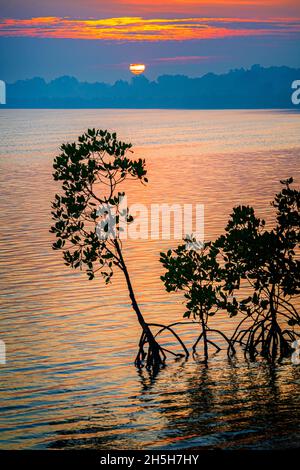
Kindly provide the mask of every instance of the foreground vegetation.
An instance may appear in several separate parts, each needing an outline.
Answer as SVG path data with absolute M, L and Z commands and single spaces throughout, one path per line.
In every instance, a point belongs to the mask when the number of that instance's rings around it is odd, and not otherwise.
M 162 279 L 168 292 L 183 291 L 186 301 L 186 318 L 200 329 L 198 337 L 192 349 L 194 353 L 203 343 L 203 357 L 207 362 L 210 346 L 219 351 L 221 346 L 214 339 L 217 335 L 226 343 L 229 357 L 235 354 L 237 345 L 241 345 L 252 360 L 259 354 L 272 361 L 289 356 L 292 350 L 291 344 L 299 338 L 300 317 L 295 307 L 295 301 L 300 293 L 300 263 L 299 259 L 300 227 L 300 193 L 292 187 L 293 179 L 282 181 L 283 189 L 276 195 L 272 204 L 276 213 L 276 223 L 273 229 L 266 229 L 265 221 L 257 217 L 253 208 L 248 206 L 234 208 L 223 235 L 213 242 L 208 242 L 199 248 L 195 240 L 187 240 L 176 249 L 161 254 L 161 261 L 166 271 Z M 71 268 L 85 270 L 91 281 L 98 272 L 108 285 L 116 268 L 124 274 L 131 304 L 142 330 L 135 364 L 154 372 L 164 365 L 168 355 L 179 357 L 189 357 L 189 352 L 183 341 L 174 330 L 174 325 L 147 323 L 138 304 L 126 263 L 120 235 L 122 229 L 121 218 L 128 225 L 134 220 L 127 210 L 125 214 L 120 204 L 125 193 L 119 191 L 120 184 L 133 179 L 147 185 L 145 160 L 131 158 L 131 145 L 118 140 L 116 134 L 100 130 L 90 129 L 74 143 L 61 145 L 61 154 L 54 159 L 54 180 L 60 184 L 60 193 L 56 194 L 52 206 L 53 225 L 50 231 L 57 236 L 52 248 L 62 251 L 65 264 Z M 230 338 L 222 331 L 210 326 L 210 317 L 226 311 L 230 317 L 237 317 L 237 327 Z M 181 348 L 180 352 L 168 349 L 158 342 L 158 335 L 167 331 Z M 247 297 L 242 296 L 247 286 Z
M 276 223 L 273 229 L 267 230 L 265 221 L 257 217 L 253 208 L 248 206 L 234 207 L 224 233 L 216 241 L 207 243 L 198 252 L 189 248 L 189 240 L 175 250 L 161 253 L 161 261 L 167 272 L 162 278 L 168 292 L 182 290 L 187 300 L 185 316 L 200 321 L 201 333 L 193 348 L 194 350 L 199 342 L 203 340 L 204 356 L 207 361 L 209 343 L 218 349 L 220 348 L 209 339 L 209 334 L 213 332 L 223 336 L 228 344 L 228 355 L 234 354 L 236 344 L 243 346 L 245 352 L 252 360 L 259 354 L 270 360 L 281 359 L 290 355 L 292 351 L 291 344 L 299 338 L 300 317 L 295 307 L 295 303 L 300 293 L 300 264 L 299 255 L 300 233 L 300 192 L 292 187 L 293 179 L 282 181 L 283 188 L 275 197 L 272 205 L 276 212 Z M 238 317 L 238 324 L 231 338 L 227 338 L 223 332 L 209 328 L 209 317 L 215 315 L 220 311 L 227 311 L 230 317 Z M 249 294 L 243 297 L 244 290 Z
M 149 325 L 145 320 L 137 301 L 123 253 L 122 243 L 119 236 L 121 229 L 120 218 L 128 224 L 134 220 L 127 210 L 124 215 L 120 204 L 126 193 L 118 191 L 118 187 L 127 180 L 136 180 L 144 184 L 148 182 L 146 174 L 145 160 L 130 158 L 131 144 L 119 141 L 115 133 L 111 134 L 105 130 L 89 129 L 86 133 L 79 137 L 78 142 L 61 145 L 61 154 L 54 159 L 54 180 L 61 184 L 61 193 L 55 195 L 55 199 L 52 204 L 52 215 L 54 223 L 50 231 L 56 235 L 56 240 L 53 244 L 53 249 L 62 250 L 65 264 L 75 269 L 85 269 L 90 281 L 98 273 L 103 277 L 106 284 L 110 284 L 115 268 L 120 269 L 125 278 L 131 303 L 142 330 L 137 357 L 135 363 L 139 367 L 145 364 L 149 370 L 154 370 L 165 363 L 167 352 L 175 356 L 189 355 L 187 349 L 172 328 L 161 324 Z M 160 345 L 151 329 L 152 326 L 168 330 L 179 343 L 183 350 L 183 354 L 169 351 Z M 111 207 L 115 208 L 112 214 Z

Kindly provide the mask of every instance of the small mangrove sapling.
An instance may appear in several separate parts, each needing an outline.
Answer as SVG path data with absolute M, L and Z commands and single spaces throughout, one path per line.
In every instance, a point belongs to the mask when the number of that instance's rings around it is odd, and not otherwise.
M 223 337 L 226 341 L 234 353 L 234 349 L 227 337 L 222 331 L 215 329 L 209 327 L 208 322 L 209 318 L 215 315 L 224 305 L 224 295 L 222 291 L 223 270 L 218 261 L 218 256 L 219 252 L 210 241 L 200 248 L 195 239 L 187 239 L 185 244 L 180 245 L 174 250 L 170 250 L 166 253 L 160 253 L 160 260 L 166 272 L 161 278 L 165 285 L 167 292 L 183 291 L 186 302 L 186 306 L 187 310 L 183 316 L 190 319 L 191 317 L 200 324 L 201 332 L 192 349 L 195 354 L 198 343 L 202 340 L 204 360 L 207 361 L 209 354 L 209 344 L 218 350 L 222 349 L 209 337 L 212 332 Z M 190 246 L 198 247 L 198 249 L 192 248 Z

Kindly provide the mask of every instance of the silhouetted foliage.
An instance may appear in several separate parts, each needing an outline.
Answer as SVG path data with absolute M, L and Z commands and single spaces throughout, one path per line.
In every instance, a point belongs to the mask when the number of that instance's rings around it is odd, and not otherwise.
M 233 295 L 233 300 L 226 305 L 231 316 L 242 313 L 244 317 L 238 326 L 232 338 L 233 343 L 238 342 L 243 345 L 253 359 L 259 351 L 267 359 L 283 358 L 291 353 L 291 342 L 295 341 L 299 335 L 295 330 L 294 326 L 300 326 L 300 318 L 292 301 L 300 294 L 300 268 L 299 253 L 300 231 L 300 192 L 291 188 L 293 178 L 281 182 L 285 187 L 276 196 L 272 205 L 277 211 L 276 226 L 271 230 L 265 229 L 265 221 L 256 216 L 253 207 L 236 207 L 233 212 L 226 228 L 226 234 L 218 239 L 215 244 L 222 252 L 225 263 L 226 282 L 225 287 L 228 293 Z M 246 282 L 250 295 L 240 301 L 236 298 L 235 293 Z
M 227 311 L 231 317 L 242 316 L 229 342 L 228 350 L 229 354 L 234 353 L 236 343 L 241 344 L 252 359 L 259 353 L 270 360 L 281 359 L 290 354 L 292 344 L 300 335 L 294 328 L 300 326 L 300 318 L 293 301 L 300 295 L 300 263 L 299 259 L 300 227 L 300 192 L 291 188 L 293 178 L 281 182 L 285 187 L 276 196 L 272 205 L 277 210 L 276 226 L 271 230 L 267 230 L 265 222 L 256 216 L 253 207 L 241 206 L 234 208 L 224 234 L 213 243 L 208 243 L 199 251 L 190 250 L 183 244 L 175 250 L 161 255 L 161 261 L 167 272 L 162 278 L 168 291 L 183 290 L 187 300 L 185 316 L 199 318 L 202 331 L 200 336 L 204 341 L 204 357 L 208 356 L 206 332 L 212 331 L 208 325 L 208 317 L 222 309 Z M 247 297 L 243 294 L 247 288 Z
M 216 333 L 220 335 L 231 345 L 226 336 L 219 330 L 213 329 L 208 326 L 209 317 L 215 315 L 219 309 L 224 307 L 225 298 L 222 288 L 222 284 L 224 277 L 224 270 L 221 266 L 217 258 L 219 252 L 212 243 L 207 243 L 198 250 L 190 249 L 191 240 L 187 239 L 185 244 L 181 245 L 175 250 L 170 250 L 166 253 L 161 253 L 160 261 L 166 270 L 165 275 L 161 277 L 168 292 L 182 290 L 186 299 L 186 304 L 187 310 L 183 316 L 200 322 L 201 332 L 193 347 L 194 353 L 199 342 L 203 339 L 204 358 L 208 360 L 208 345 L 210 344 L 220 351 L 219 346 L 208 337 L 209 333 Z M 191 241 L 196 244 L 196 239 Z
M 85 269 L 90 281 L 99 271 L 107 284 L 111 281 L 115 266 L 124 273 L 132 305 L 142 329 L 142 335 L 139 345 L 139 350 L 136 360 L 136 365 L 141 367 L 145 361 L 147 369 L 155 369 L 165 362 L 166 357 L 165 350 L 158 343 L 150 328 L 144 319 L 137 302 L 122 251 L 122 245 L 119 235 L 121 228 L 120 217 L 125 218 L 125 223 L 130 223 L 133 219 L 126 208 L 125 214 L 120 202 L 124 192 L 117 192 L 117 187 L 126 180 L 138 180 L 143 183 L 147 183 L 145 161 L 141 159 L 136 160 L 129 158 L 128 153 L 131 149 L 131 145 L 118 140 L 115 133 L 111 134 L 105 130 L 90 129 L 78 138 L 78 142 L 61 145 L 61 154 L 55 158 L 53 166 L 55 170 L 53 176 L 55 180 L 61 183 L 62 194 L 56 194 L 52 207 L 52 216 L 55 224 L 51 227 L 51 232 L 55 234 L 57 239 L 53 244 L 53 249 L 62 250 L 65 264 L 73 268 Z M 165 325 L 155 325 L 163 329 Z M 112 215 L 112 206 L 114 210 Z

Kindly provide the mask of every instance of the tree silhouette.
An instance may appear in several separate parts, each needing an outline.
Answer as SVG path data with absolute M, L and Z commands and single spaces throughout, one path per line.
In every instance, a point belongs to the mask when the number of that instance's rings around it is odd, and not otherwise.
M 264 357 L 272 360 L 281 359 L 289 355 L 291 351 L 291 343 L 300 336 L 294 328 L 300 325 L 300 317 L 295 307 L 294 301 L 300 295 L 300 267 L 299 254 L 300 232 L 300 191 L 291 188 L 293 178 L 281 182 L 284 186 L 281 192 L 276 195 L 272 205 L 277 211 L 275 228 L 271 230 L 266 230 L 265 221 L 255 216 L 254 208 L 247 206 L 235 207 L 226 228 L 226 234 L 222 236 L 216 241 L 215 246 L 222 251 L 225 263 L 225 288 L 226 292 L 233 295 L 233 301 L 227 301 L 226 307 L 232 317 L 242 312 L 243 318 L 238 325 L 231 340 L 233 344 L 237 342 L 243 345 L 253 359 L 259 351 Z M 249 288 L 250 295 L 240 300 L 235 295 L 241 286 Z
M 186 306 L 187 310 L 183 316 L 187 318 L 192 318 L 200 324 L 201 332 L 192 349 L 195 354 L 198 343 L 203 340 L 203 352 L 205 361 L 208 361 L 208 348 L 209 344 L 213 346 L 219 351 L 220 347 L 208 337 L 210 333 L 216 333 L 224 338 L 228 343 L 230 349 L 234 352 L 234 348 L 224 333 L 219 330 L 210 328 L 208 324 L 209 317 L 215 315 L 224 305 L 224 294 L 222 290 L 222 284 L 224 277 L 224 271 L 217 258 L 219 252 L 212 243 L 208 242 L 199 248 L 195 239 L 187 239 L 185 244 L 181 245 L 175 250 L 170 250 L 166 253 L 161 253 L 160 261 L 167 272 L 161 278 L 165 285 L 167 292 L 182 290 L 186 299 Z M 198 246 L 199 249 L 193 249 Z
M 118 140 L 115 133 L 111 134 L 105 130 L 90 129 L 78 138 L 78 142 L 65 144 L 61 146 L 62 153 L 55 158 L 53 166 L 54 170 L 53 179 L 62 183 L 62 194 L 56 194 L 52 207 L 52 217 L 55 222 L 50 231 L 56 235 L 57 239 L 52 246 L 54 250 L 63 250 L 63 257 L 66 265 L 75 268 L 85 269 L 91 281 L 99 271 L 107 285 L 111 280 L 115 267 L 119 268 L 124 274 L 132 306 L 137 316 L 142 332 L 138 353 L 135 363 L 140 368 L 144 363 L 148 369 L 155 370 L 165 362 L 167 350 L 159 345 L 148 323 L 144 319 L 136 299 L 127 267 L 123 256 L 122 243 L 119 236 L 122 229 L 121 216 L 126 223 L 131 223 L 133 219 L 127 210 L 122 209 L 121 201 L 125 193 L 117 191 L 117 187 L 126 180 L 138 180 L 143 183 L 147 183 L 145 161 L 141 159 L 136 160 L 129 158 L 128 154 L 132 146 Z M 154 325 L 163 329 L 165 325 Z
M 241 344 L 252 360 L 259 354 L 272 361 L 291 355 L 293 341 L 300 337 L 295 327 L 300 327 L 300 317 L 295 306 L 295 301 L 300 293 L 300 262 L 299 258 L 300 230 L 300 191 L 291 188 L 293 178 L 281 182 L 285 187 L 276 195 L 272 205 L 277 211 L 275 228 L 267 231 L 265 221 L 255 216 L 254 208 L 247 206 L 235 207 L 227 225 L 225 234 L 221 236 L 214 242 L 207 243 L 199 250 L 192 249 L 187 245 L 181 245 L 175 250 L 161 253 L 161 261 L 166 270 L 162 279 L 168 292 L 182 290 L 185 294 L 187 311 L 183 316 L 200 320 L 201 333 L 193 347 L 194 352 L 199 341 L 203 339 L 205 361 L 208 357 L 208 345 L 212 343 L 219 351 L 220 347 L 207 338 L 209 332 L 216 332 L 228 341 L 228 355 L 235 354 L 235 344 Z M 219 330 L 212 330 L 208 324 L 209 316 L 213 316 L 221 309 L 226 310 L 231 317 L 242 316 L 230 340 Z

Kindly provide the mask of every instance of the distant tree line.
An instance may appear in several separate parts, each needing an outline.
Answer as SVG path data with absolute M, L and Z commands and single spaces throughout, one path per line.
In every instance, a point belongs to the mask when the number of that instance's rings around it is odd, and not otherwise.
M 165 75 L 158 77 L 156 81 L 150 81 L 144 76 L 135 77 L 129 82 L 120 79 L 113 84 L 80 82 L 74 77 L 66 76 L 60 77 L 47 83 L 44 79 L 38 77 L 26 80 L 20 80 L 12 84 L 7 85 L 7 107 L 52 108 L 185 108 L 189 109 L 272 108 L 295 108 L 291 100 L 292 91 L 291 87 L 292 81 L 300 79 L 300 69 L 295 69 L 284 66 L 265 68 L 255 64 L 250 70 L 240 69 L 232 70 L 225 74 L 218 75 L 210 73 L 198 78 L 192 78 L 182 75 Z

